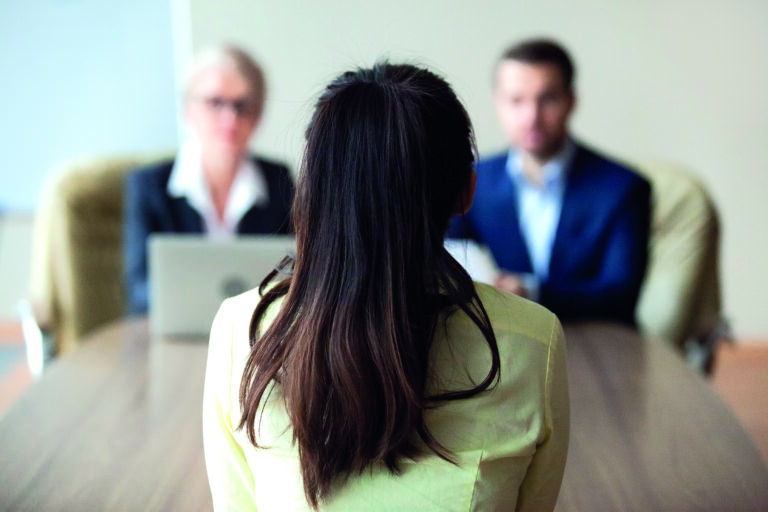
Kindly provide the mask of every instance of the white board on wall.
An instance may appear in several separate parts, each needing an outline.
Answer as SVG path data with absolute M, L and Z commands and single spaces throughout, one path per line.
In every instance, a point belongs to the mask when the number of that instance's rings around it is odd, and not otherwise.
M 31 211 L 35 208 L 43 181 L 50 170 L 63 161 L 88 155 L 164 150 L 176 146 L 176 115 L 170 6 L 155 0 L 135 0 L 130 2 L 14 0 L 0 2 L 0 99 L 3 103 L 0 119 L 0 205 L 11 210 Z

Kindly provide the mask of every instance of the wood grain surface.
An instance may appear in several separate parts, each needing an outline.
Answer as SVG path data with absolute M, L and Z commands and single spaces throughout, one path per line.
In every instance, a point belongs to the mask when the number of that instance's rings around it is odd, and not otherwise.
M 75 351 L 54 363 L 41 379 L 11 408 L 0 423 L 0 510 L 19 511 L 211 511 L 212 505 L 204 465 L 202 445 L 201 410 L 203 379 L 207 348 L 206 339 L 165 340 L 150 338 L 146 319 L 139 319 L 111 326 L 93 335 Z
M 716 393 L 708 380 L 688 367 L 669 346 L 658 341 L 644 339 L 626 327 L 595 324 L 566 326 L 572 422 L 569 456 L 557 511 L 768 511 L 768 473 L 756 449 L 739 422 Z
M 0 420 L 0 511 L 207 511 L 212 508 L 203 459 L 201 432 L 201 400 L 207 344 L 205 339 L 163 339 L 150 336 L 146 319 L 137 319 L 113 325 L 93 335 L 75 351 L 57 362 Z M 765 467 L 741 426 L 704 378 L 692 371 L 665 345 L 644 339 L 622 327 L 596 324 L 566 327 L 572 408 L 571 448 L 557 511 L 768 511 L 768 478 Z

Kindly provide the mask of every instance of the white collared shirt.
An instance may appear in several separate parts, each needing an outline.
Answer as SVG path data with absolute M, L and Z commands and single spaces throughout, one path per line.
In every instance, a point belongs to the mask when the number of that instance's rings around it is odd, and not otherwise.
M 531 183 L 523 171 L 523 155 L 511 149 L 507 161 L 506 168 L 509 175 L 516 185 L 518 214 L 520 229 L 526 244 L 533 268 L 533 272 L 538 281 L 545 280 L 548 276 L 551 253 L 560 216 L 565 189 L 566 175 L 576 150 L 575 144 L 568 138 L 561 151 L 546 163 L 542 168 L 543 184 L 539 186 Z
M 257 164 L 249 158 L 244 158 L 239 166 L 228 196 L 223 219 L 219 218 L 212 200 L 209 188 L 203 173 L 200 147 L 195 141 L 188 141 L 180 150 L 175 161 L 167 187 L 168 194 L 173 197 L 183 197 L 202 217 L 205 231 L 210 237 L 218 239 L 232 237 L 236 232 L 237 226 L 248 210 L 254 206 L 268 204 L 269 198 L 266 180 Z

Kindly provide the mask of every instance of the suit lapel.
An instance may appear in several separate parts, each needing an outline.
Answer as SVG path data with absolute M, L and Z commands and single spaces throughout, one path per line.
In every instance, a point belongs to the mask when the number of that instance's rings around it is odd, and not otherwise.
M 508 216 L 509 222 L 507 227 L 509 248 L 508 254 L 519 255 L 520 261 L 514 262 L 520 272 L 529 273 L 533 271 L 529 250 L 521 231 L 520 224 L 518 197 L 517 187 L 513 180 L 505 172 L 506 180 L 509 184 L 508 201 L 512 208 L 512 214 Z
M 582 229 L 583 215 L 584 206 L 590 202 L 590 195 L 589 184 L 583 171 L 583 165 L 585 154 L 581 147 L 578 145 L 566 178 L 566 183 L 563 200 L 551 252 L 549 272 L 551 276 L 558 274 L 568 256 L 568 250 L 574 246 L 573 242 L 579 238 L 579 233 Z
M 269 207 L 266 208 L 262 207 L 252 206 L 243 216 L 238 223 L 236 229 L 237 233 L 242 234 L 267 233 L 271 231 L 265 224 L 270 214 Z
M 173 223 L 176 227 L 176 231 L 180 232 L 203 233 L 205 229 L 201 215 L 189 204 L 185 197 L 172 197 L 170 203 L 171 214 L 174 220 Z
M 499 158 L 494 164 L 494 168 L 490 170 L 495 178 L 489 182 L 490 190 L 485 190 L 482 195 L 476 194 L 484 201 L 491 199 L 486 215 L 492 218 L 492 222 L 495 227 L 492 234 L 487 237 L 486 243 L 496 245 L 490 249 L 497 258 L 497 264 L 502 268 L 516 272 L 532 272 L 532 267 L 527 246 L 523 238 L 519 223 L 519 212 L 517 196 L 517 187 L 506 171 L 506 158 Z

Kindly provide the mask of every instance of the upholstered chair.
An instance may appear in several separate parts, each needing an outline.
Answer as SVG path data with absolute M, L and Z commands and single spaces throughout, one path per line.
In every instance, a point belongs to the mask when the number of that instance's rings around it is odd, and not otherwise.
M 125 297 L 123 269 L 123 186 L 125 175 L 138 167 L 159 159 L 159 155 L 94 158 L 64 165 L 53 176 L 42 195 L 35 227 L 30 297 L 31 312 L 41 331 L 50 335 L 53 346 L 48 349 L 55 354 L 65 353 L 77 345 L 80 339 L 94 329 L 122 316 L 125 310 Z
M 634 167 L 651 182 L 653 202 L 649 265 L 637 309 L 636 317 L 640 328 L 646 334 L 668 341 L 685 354 L 691 364 L 708 373 L 712 368 L 717 343 L 730 335 L 722 314 L 719 268 L 719 220 L 713 200 L 702 183 L 685 170 L 673 165 L 655 162 L 640 162 Z

